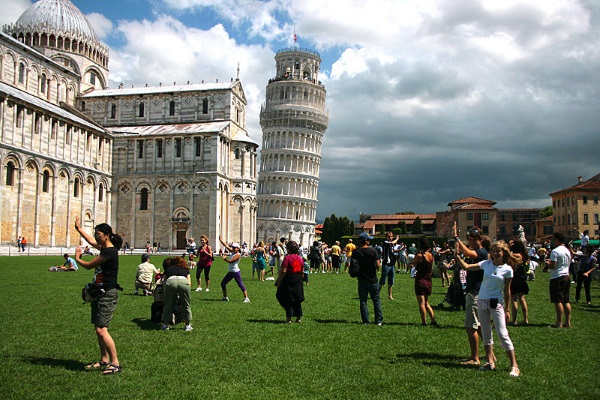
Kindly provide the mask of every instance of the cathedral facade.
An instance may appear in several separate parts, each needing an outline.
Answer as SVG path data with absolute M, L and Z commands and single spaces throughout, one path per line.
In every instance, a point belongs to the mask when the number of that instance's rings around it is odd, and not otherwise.
M 255 236 L 256 222 L 257 144 L 248 135 L 245 127 L 247 102 L 239 79 L 224 82 L 133 88 L 108 89 L 108 48 L 99 42 L 91 25 L 69 0 L 40 0 L 24 13 L 15 24 L 4 26 L 0 38 L 0 243 L 15 243 L 18 236 L 26 236 L 30 245 L 55 246 L 71 246 L 79 244 L 79 236 L 73 228 L 74 217 L 79 215 L 89 232 L 98 223 L 107 222 L 133 247 L 144 247 L 147 242 L 159 242 L 162 248 L 185 248 L 187 238 L 206 234 L 214 247 L 220 235 L 231 241 L 252 242 Z

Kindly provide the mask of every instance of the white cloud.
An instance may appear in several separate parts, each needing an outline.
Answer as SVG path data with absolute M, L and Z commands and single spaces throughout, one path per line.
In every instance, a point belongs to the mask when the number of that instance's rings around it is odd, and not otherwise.
M 32 5 L 32 2 L 28 0 L 10 0 L 1 2 L 0 7 L 0 28 L 5 24 L 15 23 L 19 17 Z
M 107 18 L 103 15 L 99 13 L 94 12 L 86 15 L 86 17 L 93 27 L 97 35 L 100 40 L 104 40 L 108 35 L 112 33 L 113 27 L 113 23 Z

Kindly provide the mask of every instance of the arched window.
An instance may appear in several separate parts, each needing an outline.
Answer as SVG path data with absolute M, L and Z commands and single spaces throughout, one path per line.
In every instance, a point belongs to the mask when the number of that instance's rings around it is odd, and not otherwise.
M 25 82 L 25 78 L 26 72 L 24 63 L 21 62 L 19 66 L 19 72 L 18 77 L 19 83 L 24 84 Z
M 139 105 L 139 109 L 138 116 L 140 117 L 144 117 L 144 104 L 142 101 Z
M 149 192 L 147 188 L 142 188 L 141 192 L 140 193 L 140 210 L 148 210 L 148 194 Z
M 171 100 L 169 104 L 169 116 L 174 116 L 175 114 L 175 101 L 173 100 Z
M 100 183 L 98 189 L 98 202 L 103 202 L 104 192 L 104 187 L 102 183 Z
M 42 74 L 40 82 L 40 92 L 42 93 L 46 93 L 47 79 L 45 74 Z
M 7 164 L 6 169 L 6 186 L 13 186 L 15 182 L 15 164 L 11 161 L 10 160 Z
M 110 117 L 112 119 L 116 118 L 116 113 L 117 109 L 116 104 L 113 103 L 111 106 L 111 110 Z
M 42 184 L 42 190 L 44 193 L 48 193 L 49 192 L 50 174 L 48 170 L 45 170 L 43 173 Z
M 77 176 L 74 180 L 73 195 L 73 197 L 79 197 L 80 187 L 80 180 Z
M 240 159 L 240 150 L 239 148 L 235 148 L 234 153 L 235 158 L 236 160 Z
M 202 104 L 202 113 L 204 114 L 208 114 L 208 99 L 206 98 L 204 98 Z

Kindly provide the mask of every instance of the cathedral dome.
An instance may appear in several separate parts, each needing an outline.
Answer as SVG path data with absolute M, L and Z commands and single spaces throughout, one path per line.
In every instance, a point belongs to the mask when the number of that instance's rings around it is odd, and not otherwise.
M 98 43 L 98 38 L 94 30 L 89 22 L 77 7 L 70 0 L 40 0 L 25 11 L 17 21 L 15 25 L 23 27 L 29 30 L 34 30 L 38 33 L 49 33 L 61 34 L 86 41 L 94 42 Z

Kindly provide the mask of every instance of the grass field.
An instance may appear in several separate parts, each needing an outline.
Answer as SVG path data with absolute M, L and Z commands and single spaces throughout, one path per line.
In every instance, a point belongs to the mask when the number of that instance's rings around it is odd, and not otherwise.
M 84 364 L 98 359 L 98 348 L 88 305 L 81 304 L 80 288 L 91 280 L 92 272 L 82 269 L 73 273 L 49 273 L 46 267 L 64 262 L 62 257 L 0 257 L 0 343 L 2 359 L 0 366 L 0 398 L 5 399 L 91 399 L 106 398 L 153 399 L 157 398 L 258 399 L 467 399 L 600 399 L 600 285 L 595 281 L 592 286 L 592 305 L 573 304 L 573 328 L 558 330 L 547 327 L 554 322 L 554 310 L 548 299 L 548 274 L 538 272 L 536 281 L 530 283 L 530 327 L 508 327 L 522 374 L 520 378 L 510 378 L 508 358 L 497 345 L 498 371 L 484 372 L 460 365 L 457 361 L 468 355 L 468 345 L 463 327 L 463 313 L 435 308 L 445 294 L 439 279 L 435 280 L 431 301 L 441 328 L 421 327 L 412 281 L 407 275 L 397 275 L 394 301 L 383 299 L 384 326 L 361 325 L 355 280 L 346 275 L 312 274 L 305 295 L 303 324 L 281 324 L 285 316 L 276 300 L 273 282 L 251 281 L 250 259 L 243 259 L 242 268 L 251 303 L 246 305 L 234 281 L 229 284 L 230 303 L 221 302 L 220 282 L 226 271 L 225 263 L 218 259 L 212 269 L 211 292 L 192 293 L 193 332 L 184 332 L 182 324 L 166 333 L 149 321 L 152 297 L 133 296 L 133 279 L 140 256 L 121 256 L 119 280 L 124 288 L 110 330 L 116 343 L 123 372 L 113 376 L 103 376 L 98 372 L 84 372 Z M 163 262 L 158 255 L 151 260 L 158 266 Z M 574 287 L 570 297 L 574 303 Z

